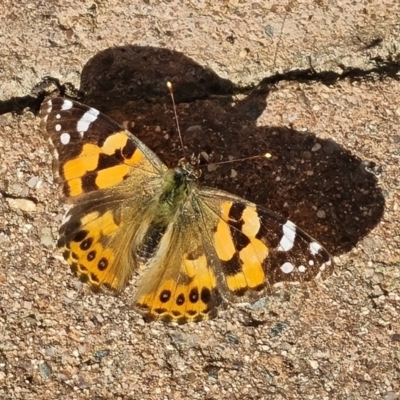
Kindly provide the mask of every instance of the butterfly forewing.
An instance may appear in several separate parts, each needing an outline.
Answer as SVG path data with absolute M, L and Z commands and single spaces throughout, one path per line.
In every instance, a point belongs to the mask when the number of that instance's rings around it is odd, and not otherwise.
M 74 198 L 120 185 L 125 185 L 128 176 L 135 186 L 146 182 L 148 175 L 158 175 L 167 169 L 162 162 L 141 142 L 129 132 L 125 130 L 117 123 L 95 109 L 73 101 L 59 98 L 45 100 L 41 108 L 41 115 L 44 128 L 48 134 L 48 139 L 55 159 L 54 168 L 55 175 L 61 178 L 63 192 L 66 197 Z

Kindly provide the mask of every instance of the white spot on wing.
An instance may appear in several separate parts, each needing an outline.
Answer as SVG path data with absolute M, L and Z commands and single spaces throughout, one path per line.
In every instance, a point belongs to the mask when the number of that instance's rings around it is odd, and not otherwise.
M 64 101 L 61 107 L 61 111 L 62 109 L 63 111 L 71 109 L 73 105 L 72 101 L 68 100 L 64 100 Z
M 61 224 L 61 226 L 62 226 L 68 222 L 71 218 L 71 214 L 68 214 L 69 211 L 67 211 L 63 217 Z
M 283 235 L 280 242 L 278 246 L 278 251 L 284 251 L 286 252 L 292 249 L 296 235 L 296 227 L 292 222 L 288 220 L 283 226 Z
M 99 115 L 99 111 L 95 109 L 91 108 L 81 117 L 77 124 L 77 130 L 83 137 L 84 132 L 88 130 L 90 123 L 96 120 L 98 115 Z
M 300 265 L 298 268 L 298 270 L 301 274 L 302 273 L 306 272 L 306 267 L 304 265 Z
M 283 272 L 287 274 L 292 273 L 294 269 L 294 265 L 293 264 L 289 262 L 285 262 L 280 268 L 282 271 Z
M 315 242 L 311 242 L 309 246 L 311 254 L 315 256 L 320 250 L 322 247 L 319 243 Z
M 52 110 L 52 101 L 51 99 L 47 101 L 48 108 L 47 108 L 46 112 L 49 114 Z
M 60 142 L 65 145 L 69 143 L 70 142 L 70 138 L 71 138 L 69 134 L 65 132 L 60 135 Z
M 59 114 L 57 114 L 55 118 L 57 119 L 61 119 L 61 115 Z
M 60 124 L 56 124 L 55 126 L 55 130 L 58 131 L 62 130 L 61 129 L 61 125 Z

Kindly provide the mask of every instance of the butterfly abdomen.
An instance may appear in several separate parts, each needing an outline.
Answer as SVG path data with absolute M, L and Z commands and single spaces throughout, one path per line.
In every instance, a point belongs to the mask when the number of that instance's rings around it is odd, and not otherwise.
M 148 228 L 145 234 L 142 242 L 136 250 L 136 254 L 139 262 L 144 263 L 153 258 L 156 253 L 158 248 L 159 248 L 160 242 L 164 235 L 168 225 L 162 224 L 151 224 Z

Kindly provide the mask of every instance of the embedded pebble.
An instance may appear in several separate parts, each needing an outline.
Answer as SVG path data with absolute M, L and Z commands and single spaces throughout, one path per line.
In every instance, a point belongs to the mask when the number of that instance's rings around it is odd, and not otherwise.
M 28 187 L 33 188 L 31 189 L 36 188 L 38 188 L 39 187 L 41 182 L 40 181 L 39 177 L 35 176 L 31 178 L 27 183 Z
M 312 147 L 311 151 L 314 152 L 315 152 L 321 149 L 321 144 L 317 143 Z
M 321 210 L 318 210 L 317 213 L 317 217 L 322 219 L 326 218 L 326 214 L 325 211 Z
M 47 227 L 45 227 L 41 229 L 40 234 L 40 240 L 41 244 L 47 247 L 49 247 L 53 245 L 54 241 L 51 231 L 51 229 Z
M 6 200 L 11 208 L 18 209 L 22 211 L 29 212 L 35 212 L 37 208 L 36 204 L 32 201 L 27 199 L 15 199 L 7 198 Z

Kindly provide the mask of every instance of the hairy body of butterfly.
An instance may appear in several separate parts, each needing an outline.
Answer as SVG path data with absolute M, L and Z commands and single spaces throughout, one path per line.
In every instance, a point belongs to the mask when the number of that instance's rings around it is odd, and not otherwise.
M 176 168 L 168 169 L 151 150 L 130 133 L 97 110 L 70 100 L 56 98 L 47 100 L 42 104 L 41 114 L 55 160 L 54 173 L 59 177 L 63 192 L 68 201 L 74 204 L 62 223 L 58 245 L 73 271 L 94 289 L 118 293 L 123 290 L 134 273 L 138 275 L 139 282 L 132 306 L 148 320 L 158 319 L 182 323 L 213 318 L 223 301 L 238 302 L 253 301 L 286 282 L 299 283 L 328 275 L 332 271 L 333 263 L 328 253 L 320 244 L 291 222 L 260 206 L 228 193 L 216 189 L 200 187 L 198 183 L 199 174 L 194 164 L 182 159 Z

